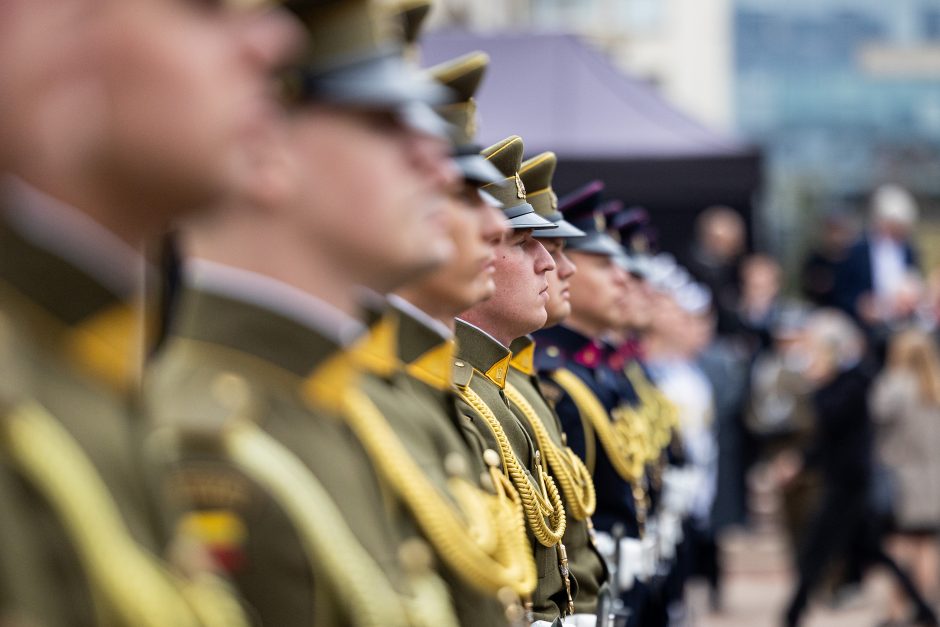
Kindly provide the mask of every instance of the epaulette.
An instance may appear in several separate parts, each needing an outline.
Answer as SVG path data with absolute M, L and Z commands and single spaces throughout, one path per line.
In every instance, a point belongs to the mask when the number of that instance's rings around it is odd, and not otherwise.
M 452 381 L 455 386 L 460 389 L 463 389 L 468 387 L 473 376 L 473 369 L 471 365 L 465 361 L 459 359 L 454 361 L 452 372 Z
M 564 353 L 559 347 L 540 340 L 536 345 L 534 360 L 534 366 L 537 372 L 542 373 L 549 372 L 553 372 L 565 366 L 566 357 Z

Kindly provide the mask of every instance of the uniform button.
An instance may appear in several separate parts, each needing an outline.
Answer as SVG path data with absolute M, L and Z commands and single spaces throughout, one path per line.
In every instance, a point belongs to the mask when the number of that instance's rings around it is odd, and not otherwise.
M 551 346 L 546 349 L 546 354 L 550 357 L 554 358 L 559 356 L 560 353 L 558 348 L 554 346 Z
M 501 460 L 500 455 L 496 451 L 492 449 L 486 449 L 483 454 L 483 458 L 485 462 L 488 466 L 496 468 L 500 466 Z
M 420 539 L 416 538 L 410 538 L 402 543 L 399 548 L 398 553 L 399 560 L 407 572 L 413 575 L 417 575 L 425 573 L 431 569 L 433 561 L 433 554 L 427 543 Z
M 229 372 L 224 372 L 216 376 L 211 385 L 212 396 L 222 405 L 228 409 L 233 410 L 241 409 L 248 403 L 249 395 L 249 388 L 247 383 L 244 378 L 239 375 Z
M 447 474 L 452 477 L 457 477 L 464 476 L 467 471 L 467 465 L 465 459 L 458 453 L 452 452 L 447 454 L 444 460 L 444 468 Z

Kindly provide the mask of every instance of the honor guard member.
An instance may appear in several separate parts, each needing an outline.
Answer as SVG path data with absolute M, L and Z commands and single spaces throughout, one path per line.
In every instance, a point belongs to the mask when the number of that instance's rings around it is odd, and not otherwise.
M 508 348 L 513 339 L 540 327 L 545 322 L 546 274 L 554 270 L 554 264 L 544 247 L 531 237 L 533 229 L 556 228 L 552 223 L 537 215 L 526 200 L 525 190 L 518 173 L 522 161 L 523 143 L 519 137 L 512 136 L 482 152 L 503 173 L 504 183 L 484 187 L 501 202 L 512 229 L 498 245 L 494 265 L 494 291 L 492 297 L 465 311 L 456 322 L 457 354 L 454 364 L 454 384 L 474 425 L 487 443 L 486 460 L 491 466 L 499 465 L 517 492 L 522 503 L 538 570 L 539 584 L 530 602 L 532 620 L 550 622 L 572 613 L 577 588 L 568 571 L 567 558 L 562 544 L 566 523 L 563 499 L 535 443 L 513 411 L 505 395 L 505 387 L 512 355 Z
M 388 307 L 370 329 L 367 356 L 361 367 L 369 373 L 359 383 L 378 412 L 360 412 L 354 429 L 398 503 L 434 551 L 450 590 L 461 625 L 519 625 L 524 616 L 520 598 L 530 596 L 536 585 L 536 571 L 517 498 L 511 486 L 502 483 L 498 469 L 485 467 L 477 441 L 467 441 L 457 415 L 456 398 L 450 384 L 454 348 L 453 337 L 454 316 L 489 295 L 493 281 L 486 262 L 506 229 L 503 213 L 480 195 L 480 185 L 502 180 L 501 172 L 468 146 L 473 136 L 465 134 L 474 116 L 472 100 L 489 60 L 484 53 L 472 53 L 431 69 L 430 75 L 455 93 L 458 101 L 438 109 L 452 125 L 452 139 L 462 153 L 456 158 L 463 181 L 452 192 L 446 207 L 449 233 L 454 245 L 454 255 L 438 269 L 406 286 L 403 293 L 418 295 L 425 293 L 436 316 L 449 311 L 440 321 L 402 297 L 391 295 Z
M 614 563 L 612 583 L 615 591 L 619 591 L 635 625 L 645 593 L 634 581 L 641 565 L 639 540 L 645 515 L 646 497 L 644 490 L 645 466 L 642 447 L 633 434 L 632 425 L 626 424 L 624 410 L 627 405 L 609 361 L 613 349 L 603 341 L 609 330 L 620 327 L 624 303 L 625 272 L 622 267 L 622 248 L 605 233 L 606 223 L 598 208 L 604 184 L 594 181 L 560 200 L 561 211 L 566 220 L 586 233 L 586 237 L 568 240 L 566 251 L 578 270 L 570 279 L 571 314 L 563 323 L 535 333 L 536 349 L 535 361 L 546 395 L 553 400 L 569 446 L 583 459 L 593 475 L 597 498 L 597 507 L 593 520 L 607 555 Z
M 614 350 L 608 362 L 617 375 L 622 395 L 629 402 L 630 424 L 634 425 L 645 443 L 646 472 L 645 485 L 648 505 L 647 542 L 656 545 L 656 574 L 647 580 L 650 593 L 644 612 L 644 620 L 651 625 L 667 625 L 669 606 L 683 603 L 683 583 L 685 566 L 678 561 L 682 553 L 679 544 L 683 539 L 682 522 L 685 513 L 678 508 L 676 494 L 663 498 L 664 483 L 668 479 L 675 493 L 675 483 L 685 475 L 673 465 L 679 460 L 675 453 L 678 449 L 678 410 L 653 383 L 641 359 L 641 335 L 649 326 L 655 311 L 647 278 L 651 265 L 652 242 L 647 211 L 640 208 L 624 209 L 622 201 L 610 200 L 600 208 L 608 222 L 608 232 L 624 249 L 625 288 L 624 309 L 620 327 L 611 330 L 607 338 Z
M 548 467 L 560 490 L 565 503 L 567 524 L 563 541 L 569 561 L 569 570 L 578 583 L 578 593 L 575 599 L 575 614 L 566 618 L 566 624 L 592 625 L 596 622 L 599 596 L 607 577 L 606 568 L 591 539 L 591 518 L 596 506 L 596 496 L 590 472 L 581 459 L 567 446 L 557 417 L 551 407 L 551 403 L 542 394 L 534 367 L 534 342 L 530 334 L 515 339 L 510 347 L 513 355 L 509 370 L 505 392 L 512 406 L 545 456 Z M 540 215 L 557 225 L 557 229 L 533 231 L 533 236 L 539 240 L 555 260 L 556 270 L 546 275 L 549 284 L 546 328 L 558 324 L 571 312 L 568 297 L 568 281 L 577 268 L 563 252 L 567 238 L 584 237 L 585 233 L 564 220 L 557 208 L 557 198 L 551 186 L 557 160 L 553 152 L 545 152 L 524 162 L 519 171 L 526 190 L 527 200 Z
M 139 370 L 136 349 L 141 338 L 139 296 L 145 239 L 157 236 L 167 224 L 238 188 L 252 172 L 246 168 L 256 133 L 270 129 L 273 118 L 266 93 L 271 71 L 285 59 L 293 39 L 290 19 L 271 13 L 236 13 L 224 3 L 84 0 L 66 3 L 6 2 L 2 21 L 4 112 L 13 110 L 12 151 L 3 157 L 4 180 L 0 204 L 0 326 L 5 340 L 0 341 L 0 465 L 4 542 L 23 535 L 24 544 L 3 555 L 4 569 L 21 570 L 23 581 L 0 580 L 3 617 L 46 626 L 233 626 L 249 624 L 236 599 L 206 567 L 205 556 L 187 540 L 166 561 L 162 557 L 166 536 L 144 466 L 135 404 Z M 51 38 L 55 43 L 29 54 L 16 46 Z
M 179 311 L 161 353 L 151 366 L 147 396 L 155 425 L 153 446 L 166 452 L 168 497 L 194 506 L 180 514 L 179 523 L 211 543 L 261 623 L 272 627 L 368 625 L 457 626 L 447 587 L 434 570 L 432 553 L 398 503 L 402 489 L 418 494 L 418 505 L 427 494 L 413 460 L 380 428 L 386 424 L 361 386 L 361 368 L 386 367 L 395 358 L 387 334 L 366 333 L 359 304 L 360 286 L 382 294 L 447 259 L 452 251 L 443 220 L 444 201 L 458 180 L 449 158 L 449 142 L 427 132 L 436 122 L 429 103 L 438 103 L 447 90 L 418 74 L 401 56 L 401 39 L 390 38 L 393 15 L 364 0 L 296 1 L 286 3 L 304 24 L 309 40 L 303 57 L 284 71 L 283 92 L 288 106 L 282 136 L 266 162 L 273 188 L 250 202 L 232 202 L 188 227 Z M 450 522 L 431 501 L 427 519 L 448 529 Z M 465 496 L 486 505 L 475 490 Z

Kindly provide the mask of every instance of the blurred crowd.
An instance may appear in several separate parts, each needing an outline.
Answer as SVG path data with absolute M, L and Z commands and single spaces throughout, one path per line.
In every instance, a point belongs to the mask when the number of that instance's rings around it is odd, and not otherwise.
M 785 290 L 781 264 L 765 254 L 746 254 L 745 225 L 736 213 L 720 206 L 702 212 L 684 266 L 712 298 L 712 306 L 699 306 L 700 323 L 695 323 L 696 300 L 690 296 L 681 334 L 652 330 L 647 345 L 651 371 L 679 408 L 689 458 L 713 477 L 713 499 L 703 509 L 702 527 L 712 535 L 729 525 L 748 524 L 748 485 L 755 477 L 780 491 L 783 522 L 800 578 L 783 621 L 788 625 L 798 624 L 813 592 L 837 605 L 858 592 L 864 576 L 874 566 L 886 568 L 896 581 L 890 607 L 884 609 L 886 625 L 936 624 L 934 608 L 938 600 L 938 530 L 940 503 L 936 496 L 938 438 L 940 366 L 938 359 L 936 270 L 923 275 L 913 242 L 918 224 L 918 206 L 911 193 L 893 184 L 875 188 L 861 212 L 840 208 L 827 215 L 800 272 L 798 290 Z M 701 573 L 711 581 L 714 603 L 720 606 L 720 571 L 703 558 Z

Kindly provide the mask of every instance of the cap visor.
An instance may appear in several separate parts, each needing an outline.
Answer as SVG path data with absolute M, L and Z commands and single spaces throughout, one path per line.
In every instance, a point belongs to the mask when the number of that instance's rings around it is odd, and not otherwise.
M 583 237 L 573 239 L 566 245 L 569 250 L 614 257 L 617 257 L 624 254 L 622 247 L 616 241 L 606 234 L 596 232 L 587 234 Z
M 526 213 L 508 219 L 509 224 L 511 229 L 530 229 L 548 232 L 553 232 L 557 229 L 557 225 L 541 217 L 534 212 Z
M 390 52 L 354 62 L 328 71 L 310 74 L 306 80 L 306 87 L 310 99 L 364 107 L 397 109 L 408 103 L 421 102 L 434 106 L 453 101 L 453 92 L 412 66 L 396 53 Z
M 486 184 L 493 184 L 498 183 L 504 179 L 502 173 L 489 161 L 479 154 L 472 154 L 468 155 L 459 155 L 453 158 L 465 180 L 477 183 Z
M 396 109 L 395 113 L 401 123 L 409 128 L 421 133 L 442 139 L 449 140 L 451 127 L 449 123 L 437 113 L 426 103 L 418 101 L 403 104 Z
M 536 232 L 533 237 L 558 238 L 580 238 L 586 236 L 585 232 L 572 225 L 565 220 L 561 220 L 553 223 L 557 227 L 555 230 Z

